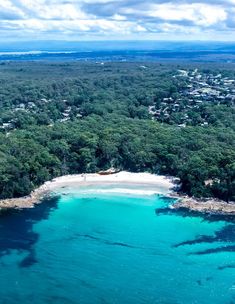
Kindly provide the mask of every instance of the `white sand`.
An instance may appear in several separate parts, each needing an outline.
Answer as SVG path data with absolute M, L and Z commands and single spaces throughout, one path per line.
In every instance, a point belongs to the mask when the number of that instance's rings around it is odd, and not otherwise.
M 47 182 L 27 196 L 26 197 L 0 200 L 0 208 L 30 208 L 41 202 L 43 198 L 51 192 L 60 192 L 64 187 L 75 190 L 87 186 L 85 193 L 94 191 L 91 186 L 90 190 L 88 186 L 101 185 L 100 189 L 96 187 L 96 192 L 107 193 L 121 193 L 141 195 L 152 195 L 157 193 L 165 195 L 171 193 L 172 189 L 175 185 L 174 182 L 177 179 L 148 173 L 132 173 L 123 171 L 116 174 L 107 175 L 91 174 L 69 175 L 56 178 L 51 181 Z M 108 184 L 113 186 L 108 189 L 103 189 L 102 186 Z M 133 189 L 130 185 L 139 186 Z
M 49 182 L 44 185 L 47 189 L 51 190 L 55 190 L 60 188 L 70 186 L 68 187 L 73 187 L 86 186 L 98 184 L 126 184 L 124 185 L 133 184 L 138 184 L 139 186 L 150 185 L 156 188 L 156 192 L 169 193 L 174 186 L 174 179 L 164 176 L 147 173 L 134 173 L 124 171 L 117 173 L 108 175 L 90 174 L 68 175 L 56 178 Z M 160 188 L 163 191 L 159 191 Z

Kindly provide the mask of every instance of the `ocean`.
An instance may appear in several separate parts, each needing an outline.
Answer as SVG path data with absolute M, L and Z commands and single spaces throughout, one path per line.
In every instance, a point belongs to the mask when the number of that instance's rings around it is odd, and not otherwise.
M 0 219 L 0 303 L 12 304 L 19 303 L 43 304 L 47 303 L 70 304 L 140 304 L 230 304 L 235 303 L 235 224 L 222 219 L 206 218 L 187 213 L 171 212 L 168 208 L 175 200 L 139 186 L 115 185 L 107 185 L 101 187 L 65 188 L 59 191 L 57 195 L 34 208 L 20 211 L 10 211 L 2 213 Z

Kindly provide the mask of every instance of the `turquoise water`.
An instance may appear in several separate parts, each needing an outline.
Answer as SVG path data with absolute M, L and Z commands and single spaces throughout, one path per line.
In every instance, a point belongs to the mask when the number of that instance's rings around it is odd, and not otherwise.
M 215 221 L 196 216 L 185 216 L 185 214 L 171 213 L 165 209 L 174 200 L 158 195 L 151 195 L 148 188 L 142 194 L 139 188 L 132 187 L 130 194 L 123 186 L 110 186 L 102 187 L 102 191 L 95 187 L 88 189 L 64 189 L 60 196 L 29 210 L 5 213 L 0 217 L 0 303 L 12 304 L 17 303 L 33 303 L 38 304 L 47 303 L 112 304 L 116 303 L 127 304 L 149 303 L 174 304 L 180 303 L 185 304 L 197 303 L 204 304 L 235 304 L 235 228 L 233 223 L 220 220 Z M 134 194 L 134 189 L 139 190 Z

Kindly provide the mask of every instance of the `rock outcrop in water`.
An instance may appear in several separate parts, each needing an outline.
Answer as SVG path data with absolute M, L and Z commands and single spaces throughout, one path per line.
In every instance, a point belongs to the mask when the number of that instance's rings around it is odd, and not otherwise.
M 233 216 L 235 216 L 235 202 L 227 203 L 226 202 L 212 199 L 204 200 L 198 200 L 193 198 L 187 197 L 183 197 L 185 198 L 182 198 L 177 202 L 175 204 L 171 205 L 171 209 L 185 209 L 189 211 L 192 211 L 207 214 Z
M 29 195 L 24 197 L 7 199 L 0 200 L 0 210 L 3 209 L 16 209 L 31 208 L 36 204 L 40 203 L 43 198 L 50 195 L 49 189 L 44 185 L 34 191 Z

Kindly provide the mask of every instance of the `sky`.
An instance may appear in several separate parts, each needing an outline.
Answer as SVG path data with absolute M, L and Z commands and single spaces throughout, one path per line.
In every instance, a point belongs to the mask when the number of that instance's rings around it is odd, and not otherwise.
M 162 0 L 66 0 L 0 0 L 0 42 L 13 41 L 42 39 L 47 40 L 72 40 L 76 41 L 85 40 L 159 40 L 182 40 L 186 41 L 195 40 L 235 41 L 235 0 L 209 0 L 205 1 L 189 0 L 166 1 Z

